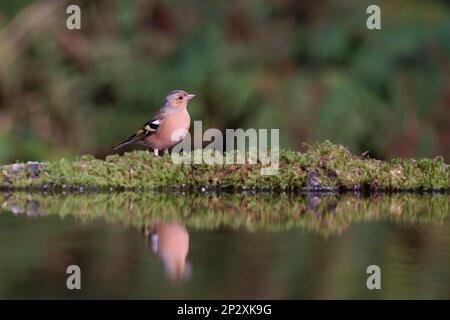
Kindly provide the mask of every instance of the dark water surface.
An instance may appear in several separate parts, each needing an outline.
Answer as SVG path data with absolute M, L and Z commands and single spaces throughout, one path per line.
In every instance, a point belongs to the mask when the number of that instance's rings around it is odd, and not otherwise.
M 415 298 L 450 298 L 450 195 L 381 195 L 369 197 L 326 195 L 263 195 L 127 193 L 67 195 L 53 195 L 0 192 L 0 298 L 132 298 L 155 299 L 178 298 L 183 299 L 212 298 L 366 298 L 370 299 Z M 68 290 L 66 286 L 66 267 L 77 264 L 81 269 L 81 290 Z M 381 290 L 367 290 L 367 266 L 376 264 L 381 268 Z

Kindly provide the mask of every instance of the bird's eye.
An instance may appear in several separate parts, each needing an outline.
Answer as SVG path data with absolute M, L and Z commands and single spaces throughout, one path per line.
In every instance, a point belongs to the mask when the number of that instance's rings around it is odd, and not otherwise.
M 179 96 L 178 99 L 181 100 L 183 99 L 183 96 Z

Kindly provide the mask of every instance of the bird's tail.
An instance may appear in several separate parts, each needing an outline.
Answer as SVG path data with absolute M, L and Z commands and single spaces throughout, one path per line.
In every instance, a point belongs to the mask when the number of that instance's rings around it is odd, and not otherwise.
M 112 147 L 113 150 L 116 150 L 123 147 L 129 144 L 131 144 L 135 142 L 135 135 L 133 135 L 124 141 L 114 145 Z

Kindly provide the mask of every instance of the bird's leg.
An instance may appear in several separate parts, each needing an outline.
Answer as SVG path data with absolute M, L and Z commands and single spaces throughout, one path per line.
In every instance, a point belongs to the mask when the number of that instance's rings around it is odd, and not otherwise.
M 169 154 L 169 150 L 167 149 L 164 150 L 164 155 L 168 155 Z
M 158 157 L 158 149 L 154 149 L 154 155 Z

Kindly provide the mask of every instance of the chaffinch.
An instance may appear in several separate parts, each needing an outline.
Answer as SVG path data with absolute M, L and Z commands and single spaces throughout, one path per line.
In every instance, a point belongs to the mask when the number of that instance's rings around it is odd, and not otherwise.
M 185 226 L 179 224 L 158 222 L 152 225 L 146 225 L 144 228 L 144 233 L 151 241 L 152 249 L 161 259 L 163 261 L 166 273 L 172 280 L 184 279 L 190 276 L 190 263 L 186 261 L 189 249 L 189 235 Z
M 194 97 L 194 94 L 190 94 L 182 90 L 173 90 L 167 95 L 159 111 L 134 134 L 124 141 L 113 146 L 113 151 L 129 144 L 136 143 L 141 144 L 149 148 L 153 149 L 155 155 L 158 156 L 158 150 L 166 151 L 183 140 L 189 130 L 190 124 L 190 117 L 187 108 L 188 101 Z

